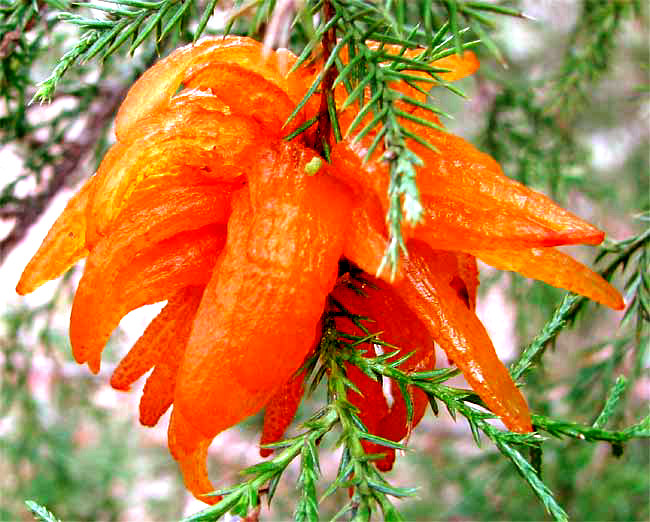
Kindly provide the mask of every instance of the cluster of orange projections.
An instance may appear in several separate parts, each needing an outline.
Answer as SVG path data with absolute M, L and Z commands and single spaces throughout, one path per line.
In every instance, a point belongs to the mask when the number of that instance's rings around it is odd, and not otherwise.
M 369 162 L 362 161 L 374 137 L 372 133 L 360 140 L 331 138 L 331 164 L 321 159 L 315 150 L 317 127 L 313 126 L 289 141 L 283 138 L 319 113 L 321 95 L 317 91 L 289 125 L 283 125 L 319 73 L 318 59 L 289 72 L 297 57 L 287 51 L 266 51 L 251 38 L 208 38 L 178 50 L 149 69 L 131 89 L 116 118 L 116 144 L 108 151 L 97 173 L 74 196 L 27 267 L 16 289 L 21 295 L 58 276 L 83 257 L 87 260 L 71 311 L 70 336 L 75 359 L 97 373 L 103 347 L 125 313 L 149 303 L 168 302 L 114 372 L 110 384 L 123 391 L 151 368 L 140 405 L 140 421 L 153 426 L 172 405 L 168 447 L 182 469 L 187 487 L 197 496 L 212 491 L 205 464 L 208 445 L 218 433 L 266 407 L 262 443 L 279 439 L 293 417 L 303 392 L 303 375 L 295 375 L 308 354 L 317 347 L 321 334 L 321 317 L 329 302 L 337 301 L 353 313 L 369 317 L 385 341 L 415 354 L 401 365 L 406 372 L 434 368 L 434 341 L 440 344 L 487 406 L 514 432 L 532 430 L 527 404 L 502 363 L 474 310 L 478 280 L 476 258 L 500 269 L 511 270 L 584 295 L 618 310 L 624 305 L 618 292 L 596 274 L 552 246 L 601 242 L 604 234 L 539 194 L 504 176 L 496 162 L 459 137 L 406 120 L 402 123 L 438 148 L 436 153 L 413 141 L 406 145 L 425 162 L 416 174 L 424 211 L 422 223 L 404 229 L 408 251 L 393 278 L 377 273 L 388 244 L 385 220 L 390 173 L 380 147 Z M 369 432 L 398 441 L 408 432 L 406 406 L 396 385 L 389 401 L 378 384 L 351 366 L 348 375 L 363 395 L 349 394 Z M 448 82 L 472 73 L 479 65 L 469 52 L 462 58 L 451 56 L 434 64 L 449 70 L 439 77 Z M 343 257 L 365 272 L 364 296 L 350 289 L 338 272 Z M 424 393 L 413 390 L 414 424 L 422 417 L 427 402 Z M 377 467 L 391 469 L 394 450 L 368 445 L 366 450 L 384 454 Z M 340 111 L 339 120 L 344 133 L 359 110 L 352 107 Z M 353 334 L 361 333 L 350 320 L 337 318 L 337 329 Z M 415 108 L 418 118 L 434 119 L 429 112 Z M 418 90 L 406 86 L 401 89 L 410 96 L 420 96 Z M 337 89 L 335 97 L 339 105 L 346 94 Z

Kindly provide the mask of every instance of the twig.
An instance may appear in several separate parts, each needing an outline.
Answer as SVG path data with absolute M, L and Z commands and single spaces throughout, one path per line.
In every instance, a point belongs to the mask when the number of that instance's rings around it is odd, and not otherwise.
M 318 118 L 317 136 L 320 137 L 316 147 L 324 158 L 328 159 L 330 146 L 329 139 L 331 132 L 331 123 L 328 106 L 333 100 L 333 85 L 337 76 L 337 72 L 335 67 L 330 67 L 325 73 L 321 85 L 321 97 Z M 336 42 L 336 29 L 333 27 L 326 31 L 323 37 L 323 62 L 327 64 L 333 48 Z M 332 18 L 335 13 L 334 9 L 329 0 L 323 1 L 323 11 L 326 22 Z
M 0 60 L 4 59 L 12 53 L 15 43 L 19 41 L 21 36 L 19 30 L 15 30 L 6 33 L 2 39 L 0 43 Z

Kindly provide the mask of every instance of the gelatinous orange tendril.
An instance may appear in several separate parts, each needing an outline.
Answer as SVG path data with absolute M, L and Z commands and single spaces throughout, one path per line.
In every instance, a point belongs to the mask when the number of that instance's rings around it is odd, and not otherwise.
M 515 271 L 586 296 L 617 310 L 624 306 L 620 294 L 601 277 L 552 246 L 602 241 L 604 234 L 544 196 L 506 177 L 496 162 L 463 139 L 445 131 L 435 116 L 418 106 L 399 101 L 400 109 L 437 125 L 433 129 L 404 118 L 400 123 L 435 146 L 435 152 L 410 139 L 405 143 L 423 162 L 416 175 L 425 214 L 420 224 L 404 228 L 408 251 L 393 278 L 378 272 L 389 240 L 384 217 L 388 208 L 389 168 L 380 145 L 369 161 L 363 161 L 376 134 L 371 132 L 356 142 L 353 134 L 332 144 L 330 165 L 309 146 L 317 142 L 314 126 L 287 143 L 283 137 L 318 114 L 321 94 L 318 90 L 288 126 L 284 123 L 321 71 L 319 54 L 291 72 L 297 58 L 287 50 L 265 51 L 260 43 L 244 37 L 217 37 L 178 49 L 146 71 L 130 90 L 116 117 L 116 141 L 96 172 L 67 205 L 23 273 L 16 290 L 22 295 L 59 276 L 82 257 L 88 257 L 71 312 L 70 333 L 74 357 L 97 373 L 103 347 L 123 316 L 135 307 L 166 300 L 167 304 L 113 373 L 110 384 L 123 391 L 152 367 L 140 404 L 140 421 L 153 426 L 170 406 L 169 449 L 181 468 L 187 488 L 204 502 L 217 502 L 206 468 L 207 449 L 215 435 L 266 407 L 262 445 L 281 439 L 296 412 L 304 390 L 304 373 L 296 373 L 321 340 L 321 316 L 333 303 L 368 319 L 367 328 L 379 333 L 383 344 L 362 344 L 358 348 L 368 357 L 394 345 L 397 358 L 413 352 L 400 366 L 405 373 L 435 368 L 434 340 L 440 345 L 483 401 L 514 432 L 532 430 L 527 403 L 498 358 L 489 336 L 475 314 L 478 283 L 477 258 L 499 269 Z M 422 390 L 407 389 L 413 408 L 410 420 L 399 386 L 390 380 L 383 386 L 349 364 L 346 373 L 356 389 L 347 395 L 368 432 L 395 441 L 403 440 L 422 417 L 428 400 Z M 413 84 L 390 86 L 421 104 L 426 101 L 421 89 L 467 76 L 479 68 L 477 58 L 468 51 L 462 57 L 451 55 L 431 64 L 441 70 L 433 79 L 420 71 L 409 71 Z M 357 115 L 356 107 L 340 108 L 347 95 L 342 83 L 333 93 L 344 135 Z M 375 454 L 378 469 L 390 470 L 396 455 L 392 449 L 365 442 L 365 451 Z M 357 324 L 339 314 L 334 322 L 341 332 L 363 336 Z M 363 271 L 355 281 L 338 271 L 343 258 Z M 400 53 L 400 47 L 387 45 L 382 52 Z M 410 48 L 405 56 L 416 57 L 422 50 Z

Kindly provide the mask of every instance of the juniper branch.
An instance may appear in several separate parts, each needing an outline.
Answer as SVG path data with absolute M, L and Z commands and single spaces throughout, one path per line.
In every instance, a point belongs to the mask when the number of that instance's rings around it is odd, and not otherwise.
M 334 104 L 333 84 L 336 78 L 336 74 L 334 68 L 330 67 L 324 72 L 321 83 L 321 101 L 318 116 L 318 125 L 317 130 L 318 142 L 316 146 L 321 155 L 329 160 L 331 147 L 330 140 L 330 135 L 332 128 L 332 121 L 336 119 L 336 115 L 332 113 L 332 106 L 336 110 Z M 324 31 L 322 42 L 323 57 L 324 63 L 331 62 L 332 52 L 336 45 L 336 30 L 334 24 L 330 28 Z M 335 13 L 333 6 L 329 0 L 324 0 L 322 9 L 325 26 L 329 22 L 334 19 Z M 334 128 L 339 129 L 335 121 Z M 340 139 L 340 132 L 336 140 Z
M 473 392 L 448 386 L 443 382 L 454 375 L 454 371 L 444 370 L 407 374 L 397 367 L 402 361 L 387 362 L 387 356 L 373 357 L 363 357 L 356 347 L 359 343 L 380 341 L 380 334 L 369 334 L 362 317 L 347 314 L 364 333 L 363 337 L 339 333 L 339 351 L 341 359 L 360 368 L 366 375 L 379 379 L 383 377 L 393 379 L 400 384 L 404 400 L 408 400 L 408 394 L 403 392 L 410 386 L 415 386 L 427 393 L 434 413 L 438 411 L 437 401 L 442 402 L 455 420 L 459 413 L 468 423 L 477 445 L 481 443 L 480 436 L 481 432 L 494 443 L 498 450 L 508 458 L 556 520 L 567 520 L 567 515 L 542 480 L 537 469 L 530 465 L 515 446 L 530 447 L 541 460 L 541 443 L 545 440 L 538 432 L 545 431 L 554 436 L 565 436 L 589 442 L 605 441 L 617 446 L 629 440 L 650 437 L 650 417 L 621 431 L 603 430 L 602 426 L 612 414 L 625 388 L 625 381 L 620 379 L 611 391 L 605 405 L 594 426 L 585 425 L 554 419 L 544 415 L 532 414 L 532 421 L 537 432 L 529 434 L 519 434 L 500 430 L 488 421 L 496 416 L 485 410 L 486 406 Z M 540 338 L 552 338 L 563 326 L 576 301 L 567 299 L 567 303 L 561 308 L 554 321 Z M 637 245 L 637 240 L 630 240 L 625 251 L 605 269 L 604 273 L 611 275 L 630 254 L 630 245 Z M 339 304 L 339 313 L 346 313 Z
M 510 374 L 514 380 L 518 380 L 531 368 L 533 364 L 543 353 L 547 345 L 554 340 L 566 325 L 570 321 L 575 317 L 581 307 L 587 303 L 587 298 L 574 294 L 566 294 L 561 303 L 555 310 L 552 316 L 532 342 L 525 348 L 510 370 Z M 618 269 L 625 268 L 636 253 L 640 250 L 646 251 L 650 246 L 650 228 L 637 236 L 620 242 L 614 242 L 602 248 L 597 259 L 601 259 L 609 253 L 617 254 L 600 273 L 606 279 L 610 279 Z M 647 273 L 647 262 L 644 257 L 640 257 L 638 266 L 633 272 L 639 281 L 643 280 L 643 273 Z M 645 310 L 643 303 L 645 298 L 638 298 L 640 310 Z
M 478 409 L 467 402 L 468 399 L 475 400 L 473 392 L 453 388 L 436 381 L 409 375 L 396 368 L 393 364 L 388 365 L 380 359 L 362 357 L 355 349 L 347 350 L 346 357 L 349 362 L 376 374 L 393 379 L 407 386 L 415 386 L 426 392 L 432 401 L 439 400 L 446 406 L 453 418 L 459 413 L 466 419 L 470 427 L 476 443 L 480 446 L 480 432 L 488 437 L 502 454 L 508 458 L 557 521 L 564 521 L 568 519 L 566 514 L 562 508 L 557 502 L 548 488 L 543 482 L 536 471 L 512 444 L 535 447 L 543 440 L 537 433 L 521 434 L 502 431 L 486 421 L 496 418 L 493 414 Z
M 567 53 L 561 69 L 557 74 L 553 87 L 554 91 L 550 109 L 558 113 L 575 114 L 587 99 L 593 87 L 609 68 L 616 46 L 616 42 L 622 23 L 628 16 L 640 10 L 640 2 L 636 0 L 621 2 L 614 2 L 607 0 L 583 0 L 576 25 L 571 35 Z
M 548 488 L 541 480 L 538 474 L 513 445 L 521 445 L 534 447 L 544 440 L 538 433 L 520 434 L 502 431 L 487 421 L 496 417 L 492 414 L 478 409 L 470 403 L 477 400 L 472 392 L 447 386 L 424 375 L 413 374 L 409 375 L 380 359 L 363 357 L 355 351 L 351 350 L 345 355 L 348 362 L 364 368 L 366 372 L 391 378 L 410 386 L 417 386 L 430 396 L 430 400 L 443 402 L 454 419 L 459 413 L 467 420 L 476 441 L 480 446 L 480 433 L 486 435 L 495 445 L 500 452 L 512 462 L 556 520 L 567 520 L 566 514 L 556 501 Z M 542 415 L 532 414 L 533 424 L 538 431 L 543 430 L 556 437 L 565 436 L 590 442 L 603 441 L 618 444 L 637 438 L 650 438 L 650 417 L 621 431 L 612 431 L 554 419 Z M 450 376 L 440 375 L 443 381 Z
M 300 490 L 300 497 L 296 505 L 294 517 L 295 522 L 318 522 L 319 518 L 319 513 L 317 493 L 316 488 L 320 473 L 320 469 L 317 446 L 314 440 L 308 439 L 303 444 L 301 453 L 300 472 L 298 479 L 298 487 Z
M 25 503 L 36 519 L 42 522 L 61 522 L 58 518 L 43 506 L 33 501 L 27 500 Z
M 89 61 L 97 57 L 104 61 L 115 52 L 126 47 L 128 53 L 132 55 L 142 45 L 150 41 L 157 50 L 164 40 L 179 33 L 191 11 L 197 5 L 198 0 L 111 0 L 106 4 L 84 2 L 77 4 L 81 7 L 97 10 L 106 13 L 105 18 L 97 18 L 66 11 L 59 15 L 60 19 L 82 30 L 82 37 L 63 57 L 46 80 L 41 83 L 33 99 L 41 102 L 50 100 L 63 76 L 73 67 Z M 194 42 L 203 34 L 219 0 L 209 0 L 192 34 Z M 243 12 L 233 11 L 231 25 Z M 268 8 L 268 2 L 262 2 L 256 13 Z
M 183 522 L 204 522 L 217 520 L 227 512 L 232 511 L 243 516 L 259 504 L 259 492 L 266 486 L 278 479 L 294 459 L 303 453 L 305 445 L 314 448 L 316 443 L 337 423 L 338 418 L 335 410 L 329 407 L 317 418 L 306 424 L 306 431 L 296 437 L 268 447 L 285 448 L 276 456 L 270 460 L 259 463 L 242 471 L 242 475 L 251 477 L 251 478 L 231 488 L 215 491 L 213 495 L 223 495 L 223 499 L 216 504 L 184 519 Z M 316 461 L 303 459 L 303 464 L 312 467 L 316 465 Z
M 630 426 L 620 431 L 612 431 L 570 422 L 554 419 L 541 415 L 533 414 L 532 419 L 533 423 L 537 430 L 542 430 L 554 436 L 558 437 L 565 436 L 590 442 L 603 441 L 613 443 L 621 443 L 638 438 L 650 438 L 650 416 L 646 417 L 638 423 Z

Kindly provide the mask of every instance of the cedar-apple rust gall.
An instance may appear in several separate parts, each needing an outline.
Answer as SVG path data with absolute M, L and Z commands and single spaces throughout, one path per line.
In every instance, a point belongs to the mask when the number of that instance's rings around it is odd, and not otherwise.
M 218 36 L 178 49 L 145 72 L 129 91 L 116 119 L 116 140 L 96 172 L 67 205 L 23 273 L 16 290 L 23 295 L 58 276 L 83 257 L 87 262 L 71 309 L 70 336 L 74 358 L 97 373 L 104 345 L 125 314 L 143 305 L 167 300 L 167 304 L 111 375 L 111 386 L 124 390 L 151 369 L 140 404 L 140 421 L 152 427 L 170 406 L 169 450 L 180 466 L 187 488 L 207 503 L 217 501 L 206 471 L 207 447 L 217 434 L 264 408 L 263 444 L 279 440 L 294 416 L 304 390 L 302 363 L 317 348 L 322 332 L 322 317 L 335 300 L 353 313 L 370 318 L 385 343 L 400 347 L 396 357 L 414 353 L 399 366 L 404 372 L 434 369 L 433 341 L 440 345 L 484 402 L 514 433 L 532 430 L 527 402 L 506 371 L 474 309 L 478 284 L 477 258 L 501 270 L 512 270 L 583 295 L 617 310 L 624 306 L 620 293 L 591 270 L 553 247 L 563 244 L 599 244 L 605 234 L 545 197 L 506 177 L 494 160 L 458 136 L 405 119 L 401 124 L 433 145 L 434 151 L 408 139 L 405 145 L 422 162 L 405 165 L 409 193 L 403 194 L 406 217 L 402 232 L 407 252 L 398 260 L 393 278 L 379 270 L 390 240 L 385 219 L 389 206 L 390 166 L 380 150 L 367 161 L 363 160 L 376 135 L 332 140 L 330 164 L 318 155 L 314 146 L 321 139 L 314 125 L 287 142 L 285 138 L 318 115 L 321 94 L 315 93 L 285 128 L 284 124 L 320 72 L 317 66 L 291 68 L 297 58 L 286 49 L 265 53 L 261 44 L 248 38 Z M 427 401 L 422 391 L 412 390 L 412 425 L 407 425 L 407 409 L 397 383 L 390 383 L 393 399 L 389 405 L 380 384 L 350 365 L 346 373 L 361 394 L 350 391 L 348 397 L 369 432 L 399 442 L 422 417 Z M 474 73 L 479 63 L 470 52 L 435 62 L 446 82 Z M 346 95 L 341 84 L 333 92 L 343 136 L 357 115 L 356 107 L 341 108 Z M 394 450 L 368 443 L 364 449 L 384 456 L 375 463 L 380 470 L 392 468 Z M 364 292 L 353 291 L 338 266 L 358 267 Z M 406 105 L 414 117 L 441 125 L 431 112 Z M 397 84 L 391 87 L 425 103 L 422 93 L 412 86 Z M 358 335 L 357 325 L 338 316 L 336 329 Z M 358 349 L 373 352 L 366 343 Z M 385 52 L 401 52 L 388 45 Z

